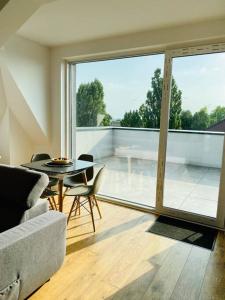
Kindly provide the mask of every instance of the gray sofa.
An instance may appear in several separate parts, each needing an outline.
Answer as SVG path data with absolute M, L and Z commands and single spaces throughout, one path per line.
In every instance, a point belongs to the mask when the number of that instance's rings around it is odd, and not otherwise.
M 0 300 L 11 300 L 24 299 L 28 296 L 48 280 L 59 269 L 63 262 L 65 256 L 66 240 L 66 215 L 55 211 L 48 211 L 48 201 L 39 199 L 43 191 L 48 184 L 48 179 L 47 175 L 25 169 L 21 167 L 11 167 L 4 165 L 0 165 Z

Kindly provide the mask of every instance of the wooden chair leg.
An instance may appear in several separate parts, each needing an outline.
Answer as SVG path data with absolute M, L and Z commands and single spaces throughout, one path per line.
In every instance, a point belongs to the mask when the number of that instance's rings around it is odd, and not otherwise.
M 67 196 L 64 194 L 67 192 L 69 188 L 67 187 L 65 191 L 64 190 L 63 199 Z
M 57 210 L 58 210 L 56 202 L 54 198 L 54 196 L 52 196 L 51 199 L 54 206 L 54 209 Z
M 77 212 L 78 202 L 77 200 L 76 203 L 74 207 L 74 216 L 76 216 Z
M 48 199 L 51 209 L 54 210 L 54 207 L 52 202 L 51 197 L 46 198 Z
M 92 221 L 94 231 L 95 233 L 95 225 L 93 211 L 92 206 L 92 202 L 91 197 L 88 197 L 88 199 L 90 210 Z
M 78 199 L 78 212 L 80 216 L 81 213 L 81 208 L 80 201 L 80 197 L 78 197 L 77 201 Z
M 80 197 L 76 197 L 77 199 L 77 205 L 75 211 L 75 217 L 77 215 L 77 211 L 80 216 Z
M 77 200 L 77 197 L 75 197 L 70 210 L 67 220 L 67 225 L 69 221 L 73 210 Z
M 100 218 L 102 218 L 102 217 L 98 203 L 95 195 L 93 195 L 93 198 L 98 211 Z

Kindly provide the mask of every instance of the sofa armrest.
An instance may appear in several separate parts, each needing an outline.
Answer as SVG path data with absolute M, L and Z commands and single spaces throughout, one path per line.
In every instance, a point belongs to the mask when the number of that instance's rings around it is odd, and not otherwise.
M 25 211 L 21 220 L 20 223 L 22 223 L 40 215 L 48 211 L 49 210 L 48 201 L 44 199 L 38 199 L 38 200 L 35 204 L 35 205 Z
M 0 290 L 2 290 L 8 286 L 18 278 L 20 281 L 20 294 L 19 299 L 24 299 L 44 283 L 59 269 L 63 262 L 65 254 L 66 244 L 66 216 L 62 213 L 54 211 L 49 211 L 0 234 Z

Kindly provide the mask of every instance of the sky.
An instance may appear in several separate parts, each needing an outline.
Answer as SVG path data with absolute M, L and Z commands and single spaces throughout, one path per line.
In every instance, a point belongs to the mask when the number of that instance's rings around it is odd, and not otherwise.
M 86 63 L 77 64 L 76 68 L 76 84 L 77 90 L 81 83 L 87 83 L 92 81 L 96 78 L 102 82 L 104 89 L 104 100 L 106 104 L 106 109 L 113 119 L 121 119 L 125 112 L 139 108 L 145 101 L 147 92 L 151 87 L 151 79 L 156 68 L 161 68 L 163 74 L 164 54 L 156 54 L 158 55 L 145 56 Z M 225 106 L 225 53 L 215 53 L 213 54 L 173 58 L 173 69 L 172 73 L 180 90 L 182 91 L 182 107 L 184 110 L 189 109 L 193 113 L 206 105 L 210 113 L 217 105 Z

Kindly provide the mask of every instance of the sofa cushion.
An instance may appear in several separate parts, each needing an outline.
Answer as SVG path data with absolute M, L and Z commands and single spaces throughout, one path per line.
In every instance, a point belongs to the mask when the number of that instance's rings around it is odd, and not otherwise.
M 0 290 L 0 300 L 17 300 L 19 298 L 20 288 L 20 281 L 19 279 L 14 281 L 6 287 L 4 289 Z
M 22 167 L 14 167 L 6 165 L 0 165 L 0 183 L 1 187 L 0 192 L 0 232 L 11 228 L 19 224 L 22 217 L 25 211 L 35 205 L 36 202 L 40 197 L 44 190 L 48 184 L 48 175 L 38 172 L 32 171 Z
M 0 194 L 0 207 L 10 203 L 15 204 L 19 206 L 24 209 L 31 208 L 40 197 L 42 193 L 48 184 L 48 176 L 45 174 L 27 169 L 22 167 L 14 167 L 6 165 L 0 165 L 0 183 L 1 187 Z
M 0 207 L 0 233 L 5 231 L 16 226 L 21 223 L 21 220 L 24 214 L 24 210 L 21 209 L 17 207 L 13 208 L 9 207 Z

